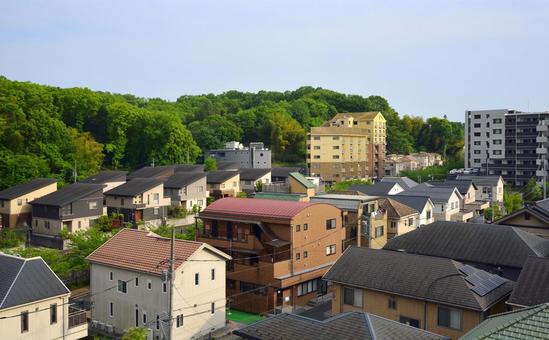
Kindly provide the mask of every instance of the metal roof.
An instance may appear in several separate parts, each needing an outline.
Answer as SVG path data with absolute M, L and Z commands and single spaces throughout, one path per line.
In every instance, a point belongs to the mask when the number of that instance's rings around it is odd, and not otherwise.
M 116 196 L 133 197 L 144 192 L 164 183 L 160 179 L 148 178 L 136 178 L 132 180 L 114 188 L 104 193 L 107 196 Z
M 316 203 L 261 199 L 243 198 L 223 198 L 214 202 L 205 208 L 199 215 L 205 217 L 229 215 L 234 215 L 242 217 L 257 218 L 267 218 L 290 219 L 302 211 Z
M 239 176 L 239 171 L 237 170 L 218 170 L 216 171 L 211 171 L 207 172 L 207 183 L 212 184 L 219 184 L 224 182 L 236 176 Z
M 80 181 L 82 183 L 105 184 L 105 183 L 117 181 L 117 182 L 121 181 L 126 182 L 126 177 L 128 173 L 127 171 L 102 171 L 98 173 L 85 179 Z
M 206 177 L 206 173 L 196 172 L 177 172 L 169 178 L 164 183 L 164 188 L 181 188 L 200 180 Z
M 288 176 L 293 178 L 306 188 L 308 189 L 312 189 L 316 188 L 316 186 L 304 176 L 301 173 L 297 172 L 291 172 Z
M 270 176 L 271 170 L 268 168 L 243 168 L 241 169 L 240 170 L 240 180 L 246 180 L 253 181 L 257 180 L 262 177 L 268 175 Z
M 0 200 L 11 200 L 29 193 L 42 188 L 49 185 L 57 182 L 57 179 L 38 178 L 30 181 L 13 186 L 4 190 L 0 191 Z
M 56 191 L 44 196 L 30 202 L 30 204 L 35 205 L 43 205 L 58 206 L 60 207 L 85 197 L 97 194 L 98 197 L 102 197 L 103 184 L 96 184 L 82 183 L 78 182 L 66 186 Z

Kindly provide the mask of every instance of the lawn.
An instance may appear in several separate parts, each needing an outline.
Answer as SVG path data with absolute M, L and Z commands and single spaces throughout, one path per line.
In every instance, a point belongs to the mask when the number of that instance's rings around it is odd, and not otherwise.
M 246 324 L 246 325 L 254 323 L 263 319 L 263 317 L 257 314 L 254 314 L 241 311 L 232 309 L 231 310 L 227 310 L 226 315 L 227 319 L 236 322 Z

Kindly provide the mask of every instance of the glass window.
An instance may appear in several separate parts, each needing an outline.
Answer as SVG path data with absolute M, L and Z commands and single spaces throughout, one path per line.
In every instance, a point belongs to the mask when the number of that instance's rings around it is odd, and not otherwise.
M 397 308 L 397 306 L 396 297 L 392 296 L 390 296 L 388 300 L 388 308 L 391 309 L 396 310 Z
M 111 317 L 113 317 L 114 313 L 114 306 L 113 302 L 109 302 L 108 309 L 110 318 Z
M 17 205 L 20 206 L 22 205 L 22 199 L 18 199 L 17 201 Z
M 401 323 L 414 327 L 418 328 L 420 327 L 420 323 L 419 320 L 410 318 L 405 316 L 400 316 L 400 323 Z
M 308 258 L 308 251 L 304 251 L 303 254 L 303 258 Z
M 27 332 L 29 330 L 29 326 L 28 311 L 24 311 L 22 312 L 21 313 L 21 333 Z
M 147 288 L 148 290 L 152 290 L 152 284 L 151 280 L 147 280 Z
M 127 282 L 122 280 L 118 280 L 118 291 L 123 293 L 127 293 Z
M 300 252 L 296 253 L 296 260 L 300 260 L 300 253 L 298 253 Z
M 176 325 L 178 328 L 182 326 L 183 326 L 183 314 L 179 314 L 181 315 L 177 315 L 176 320 Z
M 211 269 L 211 280 L 215 280 L 215 269 Z
M 382 225 L 375 228 L 375 236 L 376 238 L 380 237 L 384 235 L 384 226 Z
M 159 203 L 159 193 L 154 193 L 153 196 L 153 202 L 155 203 Z
M 326 228 L 327 230 L 331 229 L 335 229 L 336 227 L 336 219 L 328 219 L 330 220 L 326 220 Z
M 195 285 L 199 285 L 199 273 L 195 273 Z
M 303 230 L 305 231 L 308 230 L 308 224 L 305 223 L 303 226 Z
M 89 208 L 90 210 L 94 210 L 97 209 L 97 203 L 96 201 L 93 201 L 89 202 Z
M 211 305 L 211 314 L 214 314 L 215 312 L 215 302 L 212 302 Z
M 296 225 L 296 229 L 295 227 L 297 233 L 298 232 L 300 231 L 300 225 Z
M 462 315 L 461 311 L 443 307 L 438 307 L 438 325 L 441 326 L 450 328 L 455 329 L 461 329 L 461 321 Z
M 336 245 L 334 244 L 335 245 L 330 245 L 326 247 L 326 254 L 327 256 L 332 255 L 336 253 Z
M 50 324 L 54 324 L 57 323 L 57 304 L 51 304 L 50 307 Z
M 109 280 L 112 281 L 113 279 L 113 274 L 112 270 L 109 274 Z
M 351 305 L 357 307 L 362 307 L 363 298 L 362 295 L 362 291 L 361 289 L 357 289 L 346 287 L 344 287 L 344 304 Z

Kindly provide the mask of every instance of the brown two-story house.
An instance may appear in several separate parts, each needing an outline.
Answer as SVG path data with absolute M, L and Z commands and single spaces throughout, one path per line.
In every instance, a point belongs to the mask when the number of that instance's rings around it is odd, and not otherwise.
M 227 294 L 230 298 L 231 307 L 250 312 L 257 313 L 271 312 L 275 310 L 286 310 L 306 303 L 327 292 L 320 279 L 341 254 L 345 231 L 342 225 L 341 210 L 329 204 L 261 199 L 225 198 L 214 202 L 199 214 L 205 226 L 197 231 L 197 241 L 205 242 L 231 255 L 234 259 L 228 263 L 227 280 Z

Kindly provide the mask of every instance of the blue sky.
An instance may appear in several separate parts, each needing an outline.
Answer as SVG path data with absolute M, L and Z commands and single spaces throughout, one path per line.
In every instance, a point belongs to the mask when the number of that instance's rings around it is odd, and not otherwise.
M 549 111 L 549 1 L 519 0 L 408 1 L 402 0 L 364 1 L 285 0 L 109 1 L 38 1 L 4 0 L 0 2 L 0 74 L 9 78 L 65 87 L 84 86 L 92 89 L 174 99 L 183 94 L 218 93 L 232 89 L 246 91 L 294 89 L 303 85 L 319 86 L 347 93 L 384 96 L 402 114 L 437 116 L 447 114 L 450 119 L 462 120 L 465 109 L 511 108 Z

